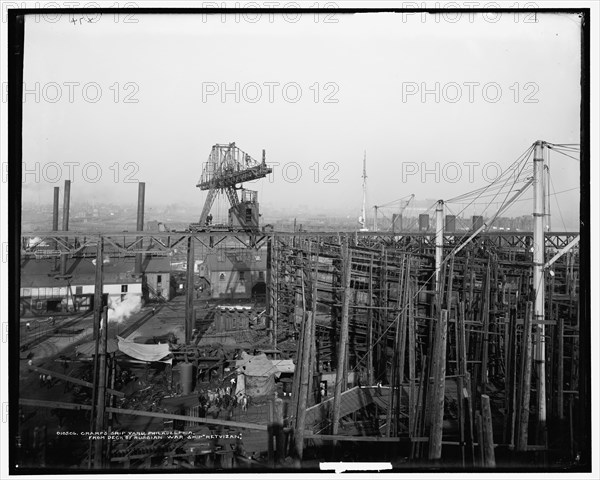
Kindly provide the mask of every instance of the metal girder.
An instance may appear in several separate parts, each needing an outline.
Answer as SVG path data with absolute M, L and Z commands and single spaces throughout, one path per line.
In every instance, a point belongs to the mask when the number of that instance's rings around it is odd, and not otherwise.
M 205 225 L 207 217 L 211 209 L 217 194 L 217 188 L 212 188 L 208 192 L 199 221 L 200 225 Z
M 231 206 L 233 208 L 238 206 L 240 202 L 237 193 L 236 189 L 232 186 L 229 186 L 224 189 L 225 191 Z
M 321 242 L 330 242 L 336 244 L 340 232 L 262 232 L 258 238 L 256 233 L 241 229 L 232 231 L 174 232 L 118 232 L 108 233 L 86 232 L 31 232 L 21 234 L 21 256 L 26 257 L 46 258 L 59 257 L 62 253 L 77 257 L 94 257 L 96 253 L 91 248 L 100 237 L 104 238 L 108 249 L 107 253 L 125 255 L 133 255 L 139 253 L 151 255 L 167 255 L 192 235 L 207 248 L 215 248 L 227 238 L 235 240 L 248 248 L 257 248 L 272 238 L 280 242 L 287 238 L 312 238 Z M 383 245 L 409 251 L 421 251 L 433 248 L 432 233 L 412 233 L 389 235 L 371 232 L 358 232 L 356 245 L 371 248 Z M 500 232 L 498 233 L 484 233 L 478 236 L 484 244 L 500 248 L 516 248 L 526 253 L 531 246 L 531 232 Z M 562 233 L 550 232 L 545 235 L 547 248 L 562 249 L 577 237 L 578 232 L 568 232 Z M 446 235 L 445 246 L 451 246 L 458 243 L 463 234 Z M 155 248 L 136 248 L 142 240 L 154 242 Z M 31 244 L 32 237 L 40 239 L 36 244 Z

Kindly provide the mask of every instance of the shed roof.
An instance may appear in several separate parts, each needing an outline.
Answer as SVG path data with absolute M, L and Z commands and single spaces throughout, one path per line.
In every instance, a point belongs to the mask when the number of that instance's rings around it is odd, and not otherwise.
M 60 274 L 60 262 L 53 259 L 34 259 L 28 258 L 23 261 L 21 268 L 21 287 L 27 288 L 44 287 L 58 287 L 65 286 L 67 282 Z M 141 278 L 134 276 L 135 268 L 135 257 L 112 257 L 105 256 L 103 267 L 103 284 L 130 284 L 141 283 Z M 70 280 L 71 285 L 94 285 L 96 268 L 94 258 L 85 258 L 71 258 L 67 259 L 66 275 L 72 276 Z

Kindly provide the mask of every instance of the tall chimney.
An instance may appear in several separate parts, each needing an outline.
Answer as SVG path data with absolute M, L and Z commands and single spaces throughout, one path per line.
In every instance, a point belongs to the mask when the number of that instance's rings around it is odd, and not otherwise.
M 145 197 L 145 182 L 139 182 L 138 191 L 137 218 L 137 224 L 136 231 L 144 231 L 144 219 Z M 142 262 L 143 260 L 141 252 L 136 255 L 135 269 L 135 273 L 140 274 L 142 273 Z M 141 249 L 143 245 L 143 237 L 138 237 L 139 242 L 137 246 L 138 249 Z
M 60 191 L 59 187 L 54 187 L 54 193 L 53 210 L 53 214 L 52 231 L 58 231 L 59 213 L 59 199 Z
M 52 231 L 58 231 L 59 213 L 59 205 L 60 187 L 54 187 L 53 211 L 52 226 Z M 58 258 L 54 256 L 54 271 L 58 271 Z M 54 251 L 58 250 L 58 243 L 55 239 L 54 244 Z
M 69 229 L 69 222 L 70 200 L 70 192 L 71 180 L 65 180 L 64 191 L 63 207 L 62 230 L 67 232 Z M 66 275 L 67 265 L 67 254 L 61 254 L 61 275 Z M 55 194 L 56 196 L 56 189 Z
M 65 180 L 64 191 L 63 209 L 62 230 L 67 232 L 69 229 L 69 222 L 70 200 L 70 194 L 71 180 Z M 57 190 L 55 188 L 55 196 Z

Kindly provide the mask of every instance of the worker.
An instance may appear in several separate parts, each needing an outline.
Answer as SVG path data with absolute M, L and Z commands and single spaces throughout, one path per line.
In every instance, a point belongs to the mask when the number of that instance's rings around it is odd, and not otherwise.
M 27 322 L 26 325 L 26 330 L 29 331 L 31 330 L 31 326 L 30 322 Z
M 152 315 L 154 316 L 156 312 L 156 307 L 152 307 Z

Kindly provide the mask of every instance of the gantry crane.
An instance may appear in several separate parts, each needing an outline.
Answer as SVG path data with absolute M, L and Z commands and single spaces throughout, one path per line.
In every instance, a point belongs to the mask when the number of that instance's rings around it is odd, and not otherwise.
M 257 197 L 257 192 L 244 189 L 235 185 L 245 182 L 263 178 L 273 171 L 267 166 L 265 159 L 265 150 L 262 151 L 262 162 L 258 162 L 249 155 L 241 150 L 233 143 L 227 144 L 215 144 L 212 149 L 207 162 L 205 163 L 201 177 L 196 186 L 203 190 L 209 190 L 199 221 L 199 227 L 205 226 L 211 223 L 210 211 L 218 193 L 225 192 L 231 206 L 229 210 L 229 227 L 238 227 L 242 229 L 258 229 L 258 221 L 259 215 Z M 242 199 L 238 195 L 237 190 L 242 190 Z

